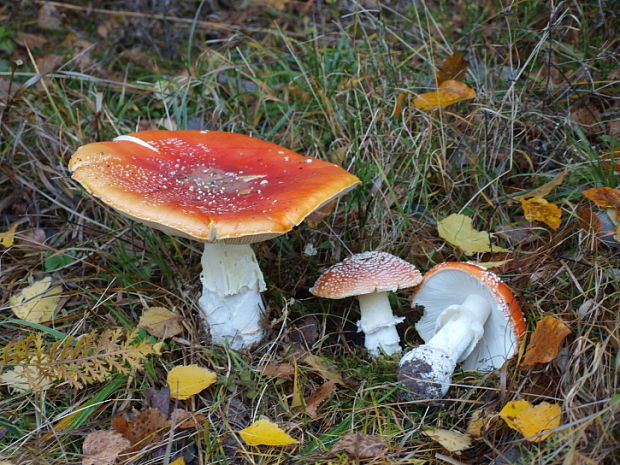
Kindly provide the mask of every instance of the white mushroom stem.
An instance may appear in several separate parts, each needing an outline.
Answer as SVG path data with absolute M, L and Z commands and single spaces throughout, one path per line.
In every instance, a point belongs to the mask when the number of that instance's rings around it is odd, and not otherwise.
M 395 318 L 391 309 L 387 292 L 377 292 L 358 296 L 361 314 L 361 318 L 358 324 L 359 331 L 363 332 L 365 336 L 365 346 L 372 355 L 376 355 L 382 352 L 388 355 L 401 351 L 400 340 L 395 325 L 405 319 L 401 317 Z
M 440 314 L 436 321 L 436 334 L 424 344 L 411 350 L 402 357 L 399 366 L 398 379 L 418 398 L 430 399 L 443 397 L 447 393 L 457 361 L 463 361 L 470 354 L 484 334 L 484 325 L 491 312 L 491 305 L 487 300 L 478 295 L 469 295 L 462 304 L 449 306 Z
M 264 331 L 260 321 L 264 311 L 264 307 L 260 293 L 266 289 L 265 283 L 255 255 L 250 244 L 205 243 L 201 262 L 202 266 L 201 281 L 203 285 L 203 293 L 199 301 L 199 305 L 214 343 L 220 345 L 227 345 L 236 350 L 251 346 L 263 339 Z

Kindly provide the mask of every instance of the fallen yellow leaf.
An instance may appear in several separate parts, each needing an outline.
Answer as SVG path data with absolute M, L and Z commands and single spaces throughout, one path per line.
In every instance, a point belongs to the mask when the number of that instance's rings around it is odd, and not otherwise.
M 441 83 L 436 91 L 434 91 L 418 95 L 413 102 L 418 109 L 425 110 L 430 110 L 444 108 L 450 105 L 466 100 L 471 99 L 476 97 L 476 92 L 471 88 L 462 82 L 453 80 L 448 80 Z
M 50 288 L 52 278 L 48 276 L 21 290 L 19 294 L 10 297 L 9 304 L 14 314 L 20 319 L 36 323 L 45 322 L 51 320 L 52 316 L 58 305 L 61 295 L 62 290 L 61 286 L 57 286 Z
M 491 244 L 490 239 L 490 233 L 483 231 L 478 231 L 473 228 L 471 218 L 461 214 L 452 214 L 438 222 L 438 230 L 439 236 L 448 242 L 462 250 L 467 255 L 472 255 L 476 253 L 493 252 L 510 252 L 509 250 Z
M 597 206 L 608 208 L 613 208 L 618 216 L 620 216 L 620 189 L 616 189 L 607 187 L 599 187 L 586 190 L 581 193 L 594 202 Z
M 512 259 L 509 259 L 505 260 L 498 261 L 482 262 L 471 262 L 474 264 L 485 269 L 496 268 L 500 267 L 512 261 Z
M 162 307 L 151 307 L 143 313 L 139 320 L 138 327 L 143 328 L 150 334 L 156 337 L 164 339 L 172 337 L 179 334 L 184 330 L 180 324 L 181 316 Z
M 518 431 L 531 442 L 539 442 L 550 436 L 552 433 L 537 435 L 544 431 L 556 428 L 561 424 L 561 409 L 559 405 L 546 402 L 542 402 L 535 406 L 525 400 L 509 401 L 499 413 L 500 417 L 506 422 L 509 427 Z M 538 435 L 530 439 L 529 436 Z
M 248 445 L 255 446 L 259 445 L 278 446 L 284 446 L 294 444 L 298 442 L 281 429 L 274 423 L 268 420 L 265 419 L 257 421 L 248 427 L 238 432 L 241 437 Z
M 559 351 L 564 338 L 572 332 L 562 321 L 551 316 L 545 316 L 542 320 L 538 321 L 535 329 L 528 344 L 524 358 L 521 364 L 523 366 L 532 365 L 536 363 L 546 363 L 557 357 Z
M 546 200 L 541 198 L 529 198 L 520 200 L 524 213 L 525 218 L 529 221 L 540 221 L 546 224 L 554 230 L 558 229 L 561 223 L 561 209 L 554 204 L 550 203 Z
M 20 223 L 14 223 L 6 232 L 2 233 L 0 233 L 0 242 L 3 246 L 7 248 L 11 247 L 14 243 L 15 237 L 15 233 L 19 224 Z
M 475 439 L 481 438 L 484 431 L 488 429 L 490 424 L 497 415 L 489 408 L 481 408 L 473 412 L 467 427 L 466 433 L 471 437 Z
M 168 373 L 167 380 L 170 390 L 170 397 L 181 400 L 187 399 L 193 395 L 197 394 L 214 383 L 217 377 L 215 373 L 205 368 L 194 365 L 176 366 Z
M 181 456 L 175 460 L 168 465 L 186 465 L 186 463 L 183 456 Z
M 468 435 L 459 432 L 442 429 L 429 429 L 427 430 L 423 430 L 422 433 L 439 443 L 447 450 L 451 452 L 455 452 L 458 454 L 463 450 L 469 448 L 471 445 L 471 439 Z

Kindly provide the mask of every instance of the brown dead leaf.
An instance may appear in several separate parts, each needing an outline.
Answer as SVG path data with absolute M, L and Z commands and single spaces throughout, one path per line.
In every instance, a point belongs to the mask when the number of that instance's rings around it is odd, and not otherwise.
M 251 4 L 259 6 L 268 6 L 275 9 L 280 11 L 284 10 L 286 6 L 289 2 L 291 0 L 251 0 Z
M 83 454 L 82 465 L 110 465 L 114 463 L 116 459 L 122 452 L 130 447 L 130 442 L 119 433 L 110 430 L 104 431 L 96 431 L 87 435 L 82 446 L 83 450 Z
M 17 244 L 22 247 L 39 248 L 44 248 L 47 239 L 46 234 L 44 230 L 39 228 L 25 230 L 20 233 L 17 238 Z
M 321 385 L 314 393 L 305 399 L 306 405 L 306 411 L 311 418 L 316 418 L 319 406 L 332 395 L 336 388 L 336 381 L 330 380 Z
M 574 124 L 580 127 L 588 135 L 596 134 L 602 131 L 602 122 L 604 119 L 601 114 L 601 113 L 597 107 L 591 104 L 585 105 L 574 105 L 569 108 L 569 120 Z
M 40 34 L 26 33 L 19 33 L 14 36 L 14 40 L 21 46 L 27 48 L 31 50 L 44 47 L 48 43 L 48 39 L 44 36 Z
M 143 448 L 144 446 L 158 442 L 162 439 L 164 430 L 169 427 L 169 423 L 162 412 L 154 408 L 148 408 L 141 411 L 135 411 L 130 417 L 132 418 L 128 421 L 122 416 L 117 416 L 112 419 L 112 428 L 128 440 L 132 446 L 131 450 L 135 451 Z
M 424 110 L 432 110 L 441 108 L 445 108 L 449 106 L 465 100 L 476 98 L 476 92 L 471 88 L 462 82 L 454 80 L 448 80 L 441 83 L 436 91 L 424 93 L 417 96 L 413 101 L 414 105 L 419 109 Z
M 267 365 L 261 368 L 261 373 L 265 376 L 267 376 L 291 380 L 293 379 L 295 372 L 294 366 L 288 363 L 283 363 L 279 364 L 273 364 Z
M 97 34 L 102 38 L 107 38 L 113 30 L 117 28 L 119 25 L 118 21 L 113 17 L 107 19 L 97 26 Z
M 538 322 L 529 342 L 521 366 L 526 366 L 538 363 L 547 363 L 554 359 L 558 354 L 564 338 L 572 332 L 562 321 L 551 316 L 547 316 Z
M 330 454 L 334 455 L 338 453 L 344 453 L 353 458 L 358 460 L 379 458 L 386 454 L 387 448 L 386 442 L 381 437 L 366 434 L 348 433 L 339 440 L 330 450 Z
M 583 191 L 582 194 L 592 201 L 598 206 L 606 208 L 613 208 L 618 216 L 620 217 L 620 189 L 616 189 L 607 187 L 597 187 Z
M 48 3 L 44 3 L 39 9 L 37 16 L 37 23 L 38 27 L 45 30 L 54 31 L 59 30 L 62 24 L 61 16 L 57 9 L 54 5 Z
M 524 213 L 525 218 L 529 221 L 540 221 L 546 224 L 554 230 L 557 230 L 561 224 L 561 215 L 562 213 L 560 208 L 544 199 L 540 198 L 529 198 L 520 200 Z
M 461 80 L 464 76 L 469 64 L 460 53 L 456 52 L 449 56 L 445 61 L 436 75 L 436 82 L 438 86 L 444 82 L 450 80 Z
M 409 97 L 409 93 L 406 91 L 400 91 L 396 99 L 394 107 L 390 118 L 399 118 L 401 115 L 403 109 L 407 104 Z
M 38 58 L 36 60 L 37 67 L 39 72 L 43 74 L 49 73 L 58 69 L 63 61 L 63 57 L 59 55 L 52 54 L 48 54 Z
M 541 198 L 546 196 L 556 187 L 560 185 L 563 181 L 567 174 L 567 171 L 563 171 L 557 175 L 552 179 L 548 182 L 533 190 L 524 194 L 514 197 L 513 200 L 518 200 L 530 198 Z
M 193 413 L 184 409 L 178 408 L 171 413 L 169 421 L 170 425 L 174 424 L 177 429 L 182 429 L 201 428 L 207 420 L 205 416 L 201 414 L 197 413 Z

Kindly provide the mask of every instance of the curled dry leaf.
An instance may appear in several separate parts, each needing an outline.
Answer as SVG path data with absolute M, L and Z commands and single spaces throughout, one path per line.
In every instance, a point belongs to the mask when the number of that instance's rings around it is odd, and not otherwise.
M 82 446 L 83 450 L 83 454 L 82 465 L 109 465 L 113 464 L 118 456 L 124 451 L 130 447 L 130 441 L 115 431 L 108 430 L 104 431 L 96 431 L 87 435 Z
M 214 383 L 217 378 L 216 374 L 210 370 L 196 365 L 191 365 L 187 366 L 176 366 L 168 373 L 167 380 L 170 391 L 171 398 L 182 400 L 186 399 L 200 392 Z
M 358 460 L 379 458 L 385 455 L 387 448 L 386 442 L 380 437 L 366 434 L 348 433 L 335 443 L 329 453 L 333 455 L 340 453 L 345 453 L 350 457 Z
M 199 428 L 208 420 L 201 414 L 197 413 L 193 413 L 181 408 L 177 408 L 171 413 L 170 418 L 168 422 L 171 426 L 173 425 L 179 429 L 184 429 Z
M 525 400 L 509 401 L 499 413 L 500 417 L 506 422 L 509 427 L 518 431 L 531 442 L 540 442 L 548 437 L 553 433 L 539 434 L 545 431 L 556 428 L 561 425 L 561 410 L 560 405 L 543 402 L 535 406 Z M 528 437 L 535 435 L 535 437 Z
M 524 194 L 514 197 L 513 200 L 518 200 L 530 198 L 540 198 L 544 197 L 550 193 L 553 189 L 561 184 L 566 176 L 568 172 L 564 171 L 557 175 L 550 181 L 533 190 Z
M 586 190 L 582 192 L 584 196 L 593 201 L 598 206 L 606 208 L 613 208 L 615 211 L 617 216 L 620 217 L 620 189 L 616 189 L 607 187 L 598 187 Z
M 294 444 L 298 442 L 281 429 L 274 423 L 265 419 L 257 421 L 248 427 L 240 431 L 239 432 L 240 436 L 248 445 L 255 446 L 259 445 L 278 446 L 284 446 Z
M 556 358 L 561 347 L 563 341 L 567 335 L 571 334 L 571 331 L 562 321 L 551 316 L 545 316 L 542 320 L 538 321 L 534 332 L 527 347 L 525 355 L 521 365 L 524 366 L 532 365 L 536 363 L 547 363 Z
M 45 322 L 51 320 L 54 312 L 58 306 L 62 291 L 61 285 L 50 288 L 51 284 L 51 277 L 48 276 L 40 280 L 25 288 L 18 294 L 10 297 L 9 304 L 14 314 L 20 319 L 36 323 Z
M 143 328 L 150 334 L 155 337 L 165 339 L 178 335 L 184 330 L 180 323 L 181 316 L 162 307 L 151 307 L 141 315 L 138 325 L 138 327 Z
M 466 434 L 460 433 L 461 432 L 442 429 L 428 429 L 421 432 L 443 446 L 446 450 L 460 454 L 461 451 L 470 447 L 472 442 L 470 437 Z
M 440 221 L 437 225 L 439 236 L 448 242 L 462 250 L 467 255 L 472 255 L 476 253 L 493 252 L 509 252 L 509 250 L 491 244 L 489 233 L 484 231 L 478 231 L 473 228 L 471 218 L 461 214 L 452 214 Z
M 320 405 L 332 395 L 336 388 L 336 382 L 332 380 L 326 382 L 319 387 L 313 394 L 306 398 L 306 411 L 311 418 L 316 418 L 318 413 L 318 409 Z
M 436 91 L 421 94 L 416 97 L 413 102 L 416 108 L 423 110 L 430 110 L 444 108 L 453 104 L 476 97 L 476 92 L 471 88 L 462 82 L 453 80 L 448 80 L 441 83 Z
M 561 224 L 561 215 L 562 213 L 560 208 L 544 199 L 540 198 L 529 198 L 520 200 L 524 213 L 525 218 L 529 221 L 540 221 L 546 224 L 554 230 L 558 229 Z

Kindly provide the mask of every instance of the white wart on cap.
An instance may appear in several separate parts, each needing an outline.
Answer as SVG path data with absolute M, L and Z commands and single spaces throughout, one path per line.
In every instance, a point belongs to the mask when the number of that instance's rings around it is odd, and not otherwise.
M 402 357 L 398 371 L 398 378 L 413 398 L 434 399 L 443 397 L 447 393 L 456 364 L 462 362 L 465 370 L 491 370 L 499 367 L 517 352 L 525 332 L 525 322 L 521 309 L 509 288 L 493 273 L 473 264 L 457 262 L 439 264 L 428 272 L 412 300 L 412 307 L 422 306 L 425 312 L 415 327 L 426 343 L 411 350 Z
M 321 275 L 310 290 L 316 296 L 333 299 L 339 299 L 358 295 L 361 317 L 357 327 L 365 334 L 365 346 L 371 354 L 376 355 L 382 352 L 390 355 L 401 350 L 399 338 L 395 325 L 403 320 L 403 318 L 394 318 L 389 302 L 388 292 L 415 286 L 422 281 L 422 276 L 415 266 L 389 253 L 373 251 L 356 254 L 331 267 Z

